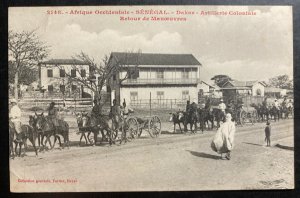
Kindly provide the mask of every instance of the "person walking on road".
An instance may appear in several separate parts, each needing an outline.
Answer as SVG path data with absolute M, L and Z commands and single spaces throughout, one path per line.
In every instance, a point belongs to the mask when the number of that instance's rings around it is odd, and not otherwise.
M 267 142 L 267 146 L 270 147 L 271 146 L 271 142 L 270 138 L 271 134 L 271 128 L 270 123 L 271 122 L 267 121 L 265 129 L 265 141 Z
M 230 160 L 231 158 L 231 152 L 234 146 L 234 138 L 236 129 L 235 128 L 235 124 L 236 123 L 232 122 L 232 117 L 230 113 L 227 113 L 226 115 L 226 119 L 225 123 L 222 124 L 218 130 L 211 144 L 211 148 L 216 152 L 220 154 L 221 154 L 221 159 L 225 159 Z M 225 158 L 223 158 L 223 154 L 225 154 Z

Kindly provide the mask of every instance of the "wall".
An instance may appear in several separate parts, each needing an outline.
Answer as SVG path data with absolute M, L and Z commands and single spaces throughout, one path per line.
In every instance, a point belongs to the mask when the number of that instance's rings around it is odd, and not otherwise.
M 182 92 L 188 90 L 189 92 L 189 97 L 192 102 L 194 99 L 198 99 L 198 94 L 197 87 L 183 87 L 177 86 L 179 87 L 136 87 L 132 88 L 128 87 L 122 87 L 120 90 L 120 101 L 121 99 L 122 103 L 125 98 L 127 104 L 133 103 L 134 102 L 130 100 L 130 92 L 137 92 L 138 94 L 138 101 L 134 101 L 137 102 L 142 102 L 146 103 L 149 102 L 150 96 L 150 91 L 151 93 L 151 98 L 153 102 L 158 101 L 157 95 L 157 91 L 163 91 L 164 93 L 164 102 L 168 102 L 172 99 L 180 101 L 184 100 L 183 99 Z
M 260 89 L 261 91 L 261 95 L 260 96 L 264 96 L 264 86 L 263 85 L 259 83 L 255 83 L 252 88 L 252 95 L 254 96 L 258 96 L 257 94 L 257 90 Z

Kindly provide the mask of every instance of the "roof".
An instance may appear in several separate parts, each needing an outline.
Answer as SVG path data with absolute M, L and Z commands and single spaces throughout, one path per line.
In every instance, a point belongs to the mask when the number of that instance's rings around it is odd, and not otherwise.
M 172 65 L 176 66 L 185 65 L 201 65 L 201 63 L 191 54 L 162 54 L 156 53 L 158 54 L 152 53 L 130 53 L 112 52 L 110 56 L 115 58 L 123 64 L 130 65 Z
M 62 65 L 60 64 L 71 65 L 87 65 L 90 63 L 79 60 L 75 59 L 51 59 L 43 62 L 40 62 L 40 64 L 56 65 Z
M 252 87 L 254 84 L 259 83 L 263 85 L 264 87 L 264 84 L 258 81 L 229 81 L 225 83 L 222 87 L 223 87 L 229 83 L 234 87 L 239 88 Z

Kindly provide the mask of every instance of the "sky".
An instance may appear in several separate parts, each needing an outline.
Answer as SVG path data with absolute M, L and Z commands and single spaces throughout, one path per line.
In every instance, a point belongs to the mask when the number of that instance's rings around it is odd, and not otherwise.
M 293 46 L 292 7 L 286 6 L 169 6 L 125 6 L 103 7 L 95 7 L 19 7 L 9 8 L 9 30 L 18 31 L 29 31 L 35 29 L 42 40 L 50 47 L 51 51 L 49 58 L 70 58 L 82 51 L 86 53 L 97 61 L 101 61 L 104 57 L 112 52 L 141 51 L 145 53 L 156 53 L 193 54 L 202 65 L 200 72 L 202 80 L 209 81 L 214 75 L 225 74 L 237 80 L 266 80 L 277 75 L 288 74 L 291 78 L 293 74 Z M 192 11 L 196 12 L 207 11 L 253 11 L 257 15 L 229 15 L 225 16 L 215 15 L 204 16 L 199 14 L 189 15 L 178 15 L 172 14 L 166 16 L 173 17 L 184 17 L 188 20 L 181 22 L 143 21 L 120 21 L 119 17 L 124 15 L 105 15 L 95 14 L 96 10 L 122 10 L 135 11 L 142 9 L 165 10 L 169 13 L 180 11 Z M 79 14 L 75 15 L 69 14 L 71 10 L 86 11 L 92 11 L 94 14 L 86 15 Z M 46 14 L 50 10 L 60 10 L 65 14 Z M 142 17 L 150 15 L 136 15 L 130 14 L 130 17 Z

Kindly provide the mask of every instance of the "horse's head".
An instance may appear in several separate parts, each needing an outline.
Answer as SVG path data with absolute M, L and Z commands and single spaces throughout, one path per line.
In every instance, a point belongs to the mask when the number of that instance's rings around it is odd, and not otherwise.
M 89 119 L 90 119 L 88 115 L 88 113 L 82 113 L 81 115 L 82 127 L 87 127 L 88 125 Z
M 171 112 L 170 114 L 169 112 L 170 116 L 169 121 L 172 122 L 174 121 L 175 114 Z
M 184 113 L 182 112 L 178 112 L 178 119 L 181 120 L 184 118 Z
M 43 113 L 42 111 L 42 113 L 38 115 L 39 114 L 35 113 L 36 117 L 36 125 L 35 123 L 36 126 L 37 131 L 38 130 L 42 130 L 43 126 L 46 121 L 45 117 Z
M 36 118 L 34 116 L 30 115 L 29 118 L 29 124 L 30 126 L 35 128 L 36 126 Z

